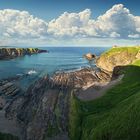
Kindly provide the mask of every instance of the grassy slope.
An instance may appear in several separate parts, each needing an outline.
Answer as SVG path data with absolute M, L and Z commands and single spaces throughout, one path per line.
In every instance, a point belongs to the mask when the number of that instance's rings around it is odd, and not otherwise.
M 135 47 L 137 46 L 133 47 L 122 47 L 112 48 L 108 51 L 107 51 L 100 55 L 103 56 L 108 56 L 109 57 L 115 54 L 116 53 L 123 51 L 128 51 L 126 52 L 130 53 L 135 56 L 136 54 L 140 49 L 140 47 Z
M 18 137 L 14 136 L 10 134 L 1 133 L 0 131 L 0 140 L 19 140 Z
M 81 140 L 79 139 L 86 140 L 133 140 L 139 140 L 140 138 L 140 113 L 139 109 L 140 103 L 140 66 L 140 61 L 137 60 L 133 65 L 125 67 L 125 75 L 121 83 L 111 89 L 102 97 L 93 101 L 85 102 L 83 102 L 73 97 L 71 102 L 72 102 L 71 108 L 70 119 L 70 136 L 72 140 Z

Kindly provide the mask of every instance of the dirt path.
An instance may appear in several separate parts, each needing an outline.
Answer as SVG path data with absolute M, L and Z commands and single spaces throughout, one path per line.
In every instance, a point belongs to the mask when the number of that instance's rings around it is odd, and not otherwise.
M 2 109 L 2 111 L 0 111 L 0 132 L 4 133 L 8 133 L 14 135 L 14 136 L 18 136 L 20 139 L 20 131 L 19 133 L 20 130 L 16 124 L 15 121 L 11 120 L 9 120 L 6 118 L 5 117 L 5 113 Z
M 122 75 L 117 79 L 110 82 L 102 83 L 93 84 L 95 85 L 89 87 L 88 85 L 87 88 L 85 87 L 79 91 L 77 96 L 78 96 L 79 99 L 86 101 L 93 100 L 102 96 L 106 93 L 106 91 L 113 87 L 114 86 L 120 83 L 122 78 L 123 78 L 123 75 Z

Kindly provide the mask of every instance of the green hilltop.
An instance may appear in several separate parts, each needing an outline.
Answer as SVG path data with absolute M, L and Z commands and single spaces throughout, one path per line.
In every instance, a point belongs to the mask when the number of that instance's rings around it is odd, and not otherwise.
M 132 55 L 129 57 L 134 59 L 133 60 L 129 65 L 122 66 L 120 73 L 125 75 L 124 76 L 121 82 L 112 88 L 110 89 L 101 97 L 91 101 L 82 101 L 78 99 L 77 98 L 74 94 L 71 98 L 71 102 L 69 127 L 69 134 L 71 139 L 74 140 L 139 140 L 140 138 L 140 60 L 135 56 L 139 53 L 140 47 L 122 47 L 124 48 L 118 47 L 120 48 L 112 48 L 108 51 L 101 55 L 101 57 L 109 57 L 111 61 L 111 56 L 116 56 L 113 54 L 121 54 L 121 52 L 127 52 L 128 55 Z M 114 60 L 113 57 L 112 60 Z
M 101 55 L 97 60 L 96 65 L 97 63 L 97 66 L 105 70 L 109 71 L 113 71 L 113 68 L 118 65 L 124 65 L 122 66 L 132 64 L 133 62 L 140 59 L 140 47 L 136 46 L 137 47 L 118 47 L 114 48 L 114 47 L 109 50 L 110 51 L 105 52 L 102 54 Z

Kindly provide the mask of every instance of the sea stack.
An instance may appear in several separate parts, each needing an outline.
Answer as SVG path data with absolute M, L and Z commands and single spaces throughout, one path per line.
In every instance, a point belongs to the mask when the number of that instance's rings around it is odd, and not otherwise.
M 87 53 L 87 54 L 83 56 L 88 60 L 92 60 L 96 58 L 96 55 L 91 53 Z

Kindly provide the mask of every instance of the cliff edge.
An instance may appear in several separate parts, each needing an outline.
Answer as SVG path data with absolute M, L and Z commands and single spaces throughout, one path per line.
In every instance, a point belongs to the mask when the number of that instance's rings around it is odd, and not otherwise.
M 117 48 L 112 48 L 108 51 L 102 54 L 101 55 L 96 61 L 96 63 L 97 67 L 98 67 L 104 70 L 112 72 L 114 68 L 114 67 L 119 66 L 123 66 L 131 64 L 138 59 L 140 59 L 140 47 L 115 47 Z

